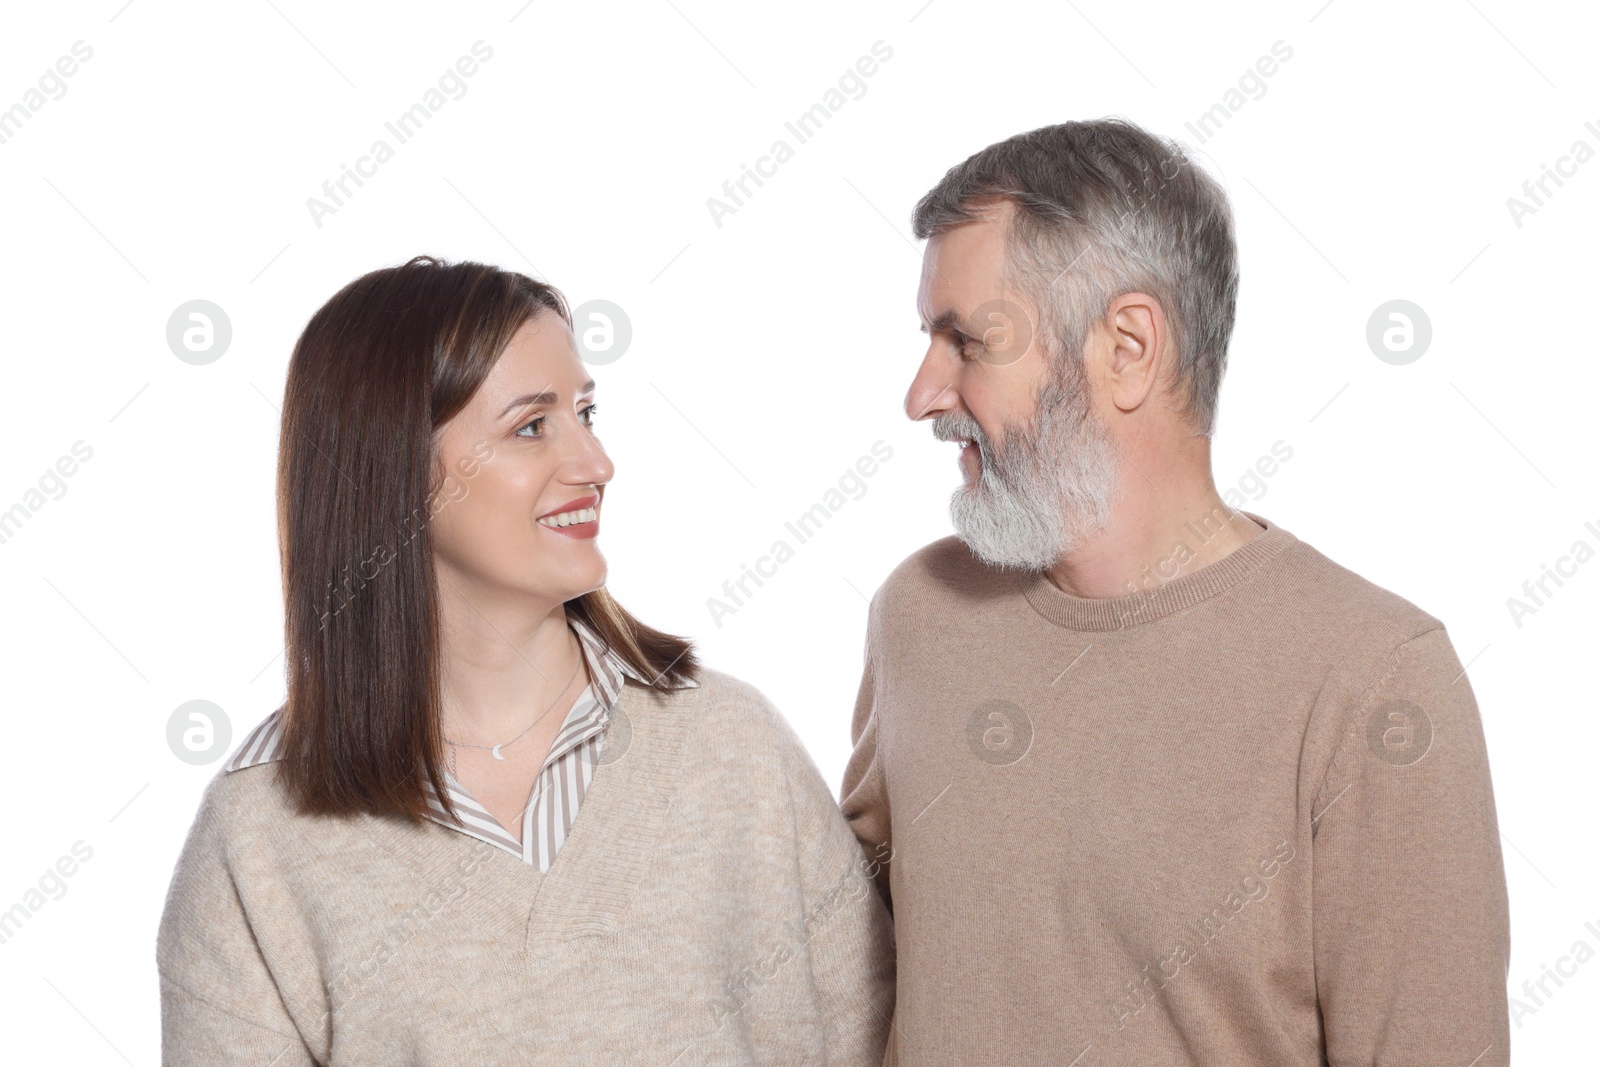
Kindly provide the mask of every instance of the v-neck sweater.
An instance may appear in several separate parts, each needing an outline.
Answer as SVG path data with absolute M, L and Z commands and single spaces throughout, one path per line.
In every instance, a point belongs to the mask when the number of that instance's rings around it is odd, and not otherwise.
M 714 670 L 702 669 L 699 687 L 660 692 L 629 680 L 618 695 L 612 728 L 626 732 L 595 771 L 582 814 L 547 873 L 473 837 L 433 823 L 378 816 L 321 817 L 296 813 L 270 762 L 219 776 L 209 785 L 178 862 L 158 934 L 165 1065 L 570 1064 L 876 1064 L 882 1059 L 893 1002 L 894 966 L 889 916 L 870 884 L 878 865 L 862 851 L 796 733 L 755 687 Z
M 483 840 L 547 872 L 579 814 L 596 766 L 610 758 L 603 749 L 608 740 L 625 745 L 626 723 L 615 732 L 610 731 L 610 712 L 626 677 L 646 681 L 586 623 L 569 615 L 567 621 L 577 640 L 590 681 L 572 705 L 535 778 L 520 821 L 520 838 L 496 820 L 447 769 L 443 773 L 454 816 L 448 810 L 430 783 L 424 783 L 425 816 L 458 831 Z M 229 773 L 286 757 L 285 724 L 281 707 L 252 730 L 219 772 Z

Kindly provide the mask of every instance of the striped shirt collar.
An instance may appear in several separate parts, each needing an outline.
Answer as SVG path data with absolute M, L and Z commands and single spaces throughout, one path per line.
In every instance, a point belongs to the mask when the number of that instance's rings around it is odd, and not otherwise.
M 525 862 L 547 871 L 575 819 L 599 758 L 598 753 L 626 678 L 648 686 L 652 681 L 633 669 L 586 624 L 568 612 L 568 622 L 578 639 L 591 682 L 575 701 L 553 742 L 533 787 L 529 806 L 525 809 L 521 843 L 507 831 L 445 770 L 445 778 L 451 801 L 462 821 L 451 821 L 430 782 L 422 785 L 430 816 L 435 821 L 506 850 Z M 250 732 L 218 773 L 228 773 L 284 758 L 282 709 L 278 709 Z M 699 683 L 688 679 L 684 687 L 698 687 Z

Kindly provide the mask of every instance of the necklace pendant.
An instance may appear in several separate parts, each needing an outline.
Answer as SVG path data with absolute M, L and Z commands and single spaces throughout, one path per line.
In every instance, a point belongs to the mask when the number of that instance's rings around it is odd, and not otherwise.
M 497 744 L 492 747 L 491 753 L 494 759 L 500 761 L 504 761 L 505 757 L 501 753 L 501 744 Z

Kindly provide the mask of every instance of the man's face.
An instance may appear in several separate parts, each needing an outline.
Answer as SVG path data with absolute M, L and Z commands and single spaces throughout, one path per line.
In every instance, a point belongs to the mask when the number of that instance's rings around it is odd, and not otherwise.
M 1031 418 L 1035 392 L 1049 374 L 1049 361 L 1033 327 L 1035 319 L 1030 300 L 1006 288 L 1004 235 L 1011 208 L 1002 204 L 979 221 L 964 224 L 928 240 L 917 298 L 923 333 L 929 333 L 929 347 L 905 400 L 907 413 L 913 420 L 935 417 L 947 411 L 964 410 L 991 440 L 1001 440 L 1006 427 Z M 971 485 L 979 476 L 979 457 L 964 448 L 959 460 L 966 482 Z
M 1094 412 L 1090 387 L 1080 359 L 1051 360 L 1032 300 L 1005 284 L 1005 236 L 1012 208 L 1003 202 L 978 219 L 928 240 L 917 303 L 930 344 L 906 398 L 907 415 L 915 420 L 932 419 L 935 437 L 963 443 L 959 458 L 964 484 L 953 493 L 950 512 L 957 532 L 978 557 L 994 565 L 1036 570 L 1047 568 L 1108 522 L 1117 484 L 1114 444 Z

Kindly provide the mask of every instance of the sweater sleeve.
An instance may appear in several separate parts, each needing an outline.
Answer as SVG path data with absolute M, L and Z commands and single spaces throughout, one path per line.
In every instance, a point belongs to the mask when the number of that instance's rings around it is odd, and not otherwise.
M 162 1062 L 165 1067 L 217 1067 L 271 1064 L 275 1067 L 308 1067 L 315 1064 L 287 1010 L 255 938 L 221 846 L 215 783 L 184 843 L 158 930 L 157 951 L 162 1023 Z
M 851 735 L 853 750 L 845 768 L 841 789 L 841 809 L 869 861 L 869 869 L 882 900 L 891 913 L 893 908 L 889 866 L 892 856 L 891 826 L 887 787 L 879 754 L 875 671 L 869 630 L 862 675 L 854 708 Z
M 827 1063 L 846 1067 L 881 1067 L 892 1020 L 895 996 L 895 958 L 891 918 L 873 886 L 875 863 L 863 853 L 825 782 L 797 736 L 786 729 L 788 774 L 799 830 L 798 844 L 806 854 L 801 877 L 805 907 L 803 924 L 820 1011 L 827 1023 Z
M 1490 1067 L 1509 1064 L 1508 1010 L 1505 989 L 1509 951 L 1508 900 L 1486 749 L 1479 714 L 1468 680 L 1444 629 L 1436 627 L 1401 643 L 1345 728 L 1330 770 L 1312 805 L 1315 974 L 1328 1060 L 1343 1067 L 1378 1067 L 1462 1064 Z

